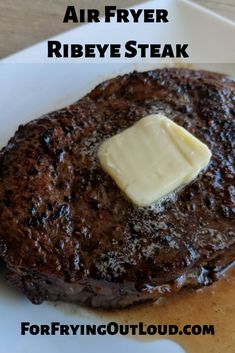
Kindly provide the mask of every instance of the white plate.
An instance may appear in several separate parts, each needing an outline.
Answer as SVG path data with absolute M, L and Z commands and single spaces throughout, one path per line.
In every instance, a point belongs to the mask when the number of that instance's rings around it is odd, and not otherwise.
M 157 67 L 157 64 L 129 63 L 96 64 L 96 63 L 74 65 L 68 64 L 30 64 L 28 63 L 38 61 L 38 55 L 46 43 L 41 43 L 4 60 L 0 65 L 0 145 L 3 146 L 19 125 L 39 116 L 44 113 L 71 103 L 83 95 L 98 83 L 113 76 L 136 69 L 144 71 L 152 67 Z M 51 336 L 20 336 L 20 326 L 21 320 L 37 324 L 48 323 L 58 321 L 65 324 L 92 323 L 99 323 L 99 319 L 83 309 L 79 310 L 79 314 L 73 315 L 66 311 L 56 308 L 51 304 L 45 303 L 39 306 L 34 306 L 18 291 L 9 287 L 1 277 L 0 282 L 0 353 L 12 352 L 17 353 L 38 352 L 53 353 L 51 352 L 63 353 L 67 351 L 71 353 L 83 351 L 87 353 L 99 352 L 106 353 L 110 352 L 114 353 L 131 352 L 142 353 L 143 349 L 147 352 L 168 352 L 175 353 L 182 352 L 181 348 L 173 342 L 165 340 L 145 343 L 116 336 L 73 336 L 69 337 Z M 231 51 L 230 43 L 222 40 L 224 33 L 233 34 L 234 28 L 232 23 L 212 14 L 208 11 L 192 5 L 184 1 L 178 1 L 180 11 L 179 13 L 182 18 L 187 18 L 188 28 L 195 34 L 198 28 L 196 18 L 202 18 L 213 27 L 208 27 L 209 33 L 215 25 L 218 34 L 216 42 L 223 43 L 224 50 Z M 213 63 L 215 64 L 201 64 L 200 67 L 228 73 L 235 74 L 235 64 L 228 64 L 224 65 Z M 82 33 L 83 29 L 81 28 L 63 34 L 63 41 L 69 41 Z M 167 1 L 167 6 L 175 7 L 175 0 Z M 156 2 L 148 3 L 148 7 L 156 7 Z M 178 33 L 182 33 L 182 27 L 178 26 Z M 138 37 L 138 27 L 136 27 L 136 37 Z M 27 64 L 19 64 L 19 62 L 27 62 Z M 86 26 L 87 33 L 90 27 Z

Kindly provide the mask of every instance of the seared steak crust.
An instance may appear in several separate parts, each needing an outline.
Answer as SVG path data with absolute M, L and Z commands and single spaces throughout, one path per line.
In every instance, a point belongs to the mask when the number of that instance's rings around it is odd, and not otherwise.
M 157 298 L 162 295 L 179 290 L 183 286 L 197 287 L 213 282 L 235 257 L 235 221 L 234 152 L 235 80 L 220 74 L 182 69 L 163 69 L 141 73 L 132 73 L 103 83 L 82 99 L 67 108 L 51 113 L 20 127 L 14 136 L 0 153 L 0 253 L 9 270 L 8 279 L 14 285 L 21 288 L 33 303 L 40 303 L 44 300 L 60 300 L 73 301 L 98 307 L 123 307 L 133 303 Z M 128 201 L 108 175 L 102 171 L 97 159 L 97 149 L 105 139 L 130 126 L 139 119 L 151 113 L 163 113 L 188 130 L 208 145 L 214 155 L 207 169 L 191 184 L 159 203 L 148 208 L 136 208 Z

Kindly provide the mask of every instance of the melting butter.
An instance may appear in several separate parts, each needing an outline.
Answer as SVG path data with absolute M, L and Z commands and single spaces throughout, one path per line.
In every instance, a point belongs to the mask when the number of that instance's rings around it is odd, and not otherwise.
M 211 153 L 208 147 L 185 129 L 163 115 L 155 114 L 141 119 L 131 127 L 103 142 L 98 151 L 98 157 L 102 167 L 113 179 L 120 188 L 135 205 L 140 206 L 147 206 L 183 185 L 192 181 L 209 162 L 211 157 Z

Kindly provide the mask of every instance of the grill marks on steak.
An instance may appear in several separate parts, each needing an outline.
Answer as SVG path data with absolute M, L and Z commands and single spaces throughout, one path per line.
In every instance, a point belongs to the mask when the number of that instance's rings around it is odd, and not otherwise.
M 100 307 L 121 307 L 140 301 L 157 298 L 166 292 L 179 290 L 182 285 L 196 286 L 207 284 L 216 279 L 216 274 L 235 258 L 234 213 L 235 209 L 234 166 L 234 145 L 235 83 L 231 78 L 213 73 L 180 69 L 164 69 L 142 73 L 134 73 L 105 82 L 75 104 L 19 127 L 15 135 L 0 153 L 0 249 L 3 258 L 11 272 L 8 277 L 9 281 L 22 289 L 33 302 L 37 303 L 46 299 L 74 301 Z M 130 126 L 139 119 L 151 113 L 163 113 L 194 134 L 211 148 L 213 157 L 209 167 L 194 182 L 156 205 L 143 209 L 133 207 L 109 177 L 101 170 L 96 157 L 98 147 L 103 140 Z

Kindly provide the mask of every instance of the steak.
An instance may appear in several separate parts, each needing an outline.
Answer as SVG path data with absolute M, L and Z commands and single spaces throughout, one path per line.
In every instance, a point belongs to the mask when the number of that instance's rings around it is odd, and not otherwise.
M 21 126 L 0 153 L 0 254 L 8 269 L 7 280 L 22 291 L 33 303 L 38 304 L 46 300 L 63 300 L 101 308 L 120 308 L 136 303 L 151 300 L 179 291 L 181 287 L 196 288 L 211 284 L 230 266 L 235 258 L 235 220 L 234 154 L 235 80 L 222 74 L 173 68 L 139 73 L 135 72 L 106 81 L 76 103 Z M 97 150 L 104 140 L 131 126 L 138 120 L 151 113 L 162 113 L 186 129 L 209 146 L 213 154 L 210 164 L 192 183 L 147 208 L 137 208 L 132 205 L 108 175 L 101 169 L 97 157 Z

